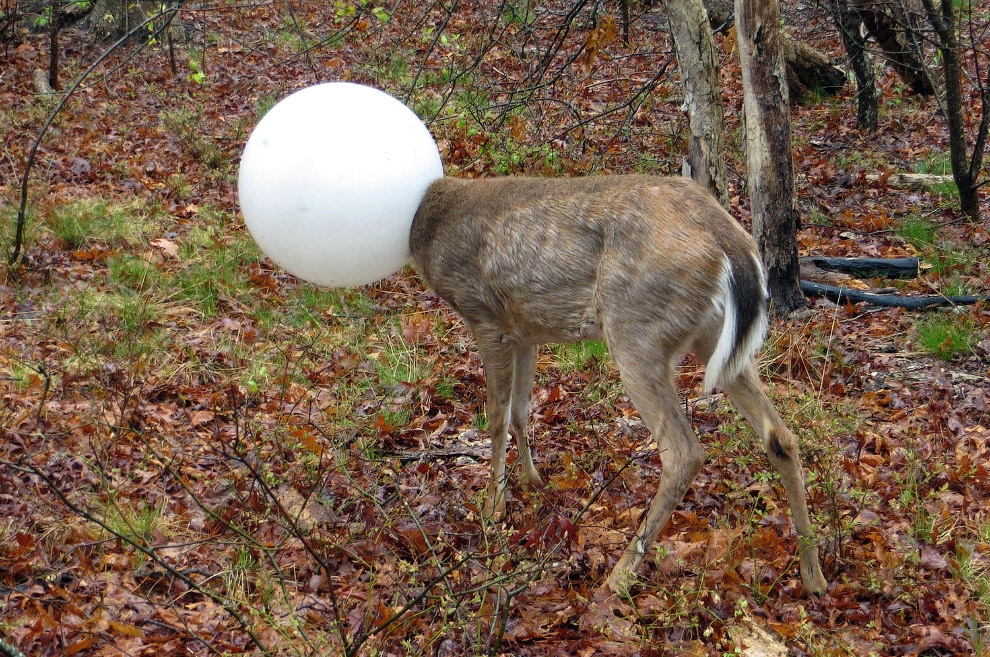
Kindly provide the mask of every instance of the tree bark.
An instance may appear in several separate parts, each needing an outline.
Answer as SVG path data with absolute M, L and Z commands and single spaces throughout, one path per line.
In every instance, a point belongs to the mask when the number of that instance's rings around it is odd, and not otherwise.
M 883 52 L 885 58 L 905 83 L 909 85 L 913 92 L 922 95 L 933 95 L 936 87 L 922 61 L 922 57 L 917 46 L 918 40 L 912 33 L 917 33 L 917 22 L 923 13 L 920 7 L 912 0 L 907 0 L 906 5 L 880 0 L 853 0 L 853 6 L 858 16 Z
M 942 0 L 940 9 L 934 5 L 933 0 L 922 0 L 930 22 L 938 38 L 937 46 L 941 55 L 945 86 L 942 104 L 949 132 L 950 161 L 954 179 L 958 189 L 961 211 L 971 220 L 979 220 L 980 212 L 977 180 L 981 166 L 987 129 L 987 93 L 983 92 L 983 118 L 971 160 L 967 153 L 962 97 L 962 73 L 953 3 L 949 0 Z
M 724 115 L 720 91 L 719 72 L 713 35 L 709 27 L 709 19 L 701 0 L 664 0 L 677 55 L 684 95 L 683 110 L 687 115 L 690 132 L 689 152 L 684 163 L 684 174 L 707 188 L 724 207 L 728 208 L 728 195 L 725 147 Z
M 830 0 L 829 5 L 834 21 L 837 26 L 857 80 L 857 125 L 862 131 L 875 132 L 878 127 L 878 105 L 879 95 L 876 85 L 874 69 L 866 47 L 866 41 L 860 32 L 860 26 L 862 19 L 847 0 Z
M 753 232 L 768 272 L 768 282 L 776 313 L 785 315 L 805 304 L 800 285 L 796 233 L 799 224 L 794 192 L 787 82 L 782 50 L 778 0 L 735 0 L 737 29 L 743 81 L 748 185 L 753 219 Z
M 846 81 L 845 73 L 833 65 L 831 59 L 826 55 L 805 44 L 782 35 L 781 40 L 789 93 L 790 98 L 802 103 L 809 98 L 815 99 L 818 93 L 833 97 L 842 90 Z

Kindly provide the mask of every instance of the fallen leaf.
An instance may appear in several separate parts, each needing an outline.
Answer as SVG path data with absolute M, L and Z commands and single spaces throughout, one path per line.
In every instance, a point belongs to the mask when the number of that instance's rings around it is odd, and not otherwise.
M 179 246 L 173 241 L 163 238 L 157 238 L 150 241 L 150 246 L 159 250 L 165 255 L 172 258 L 177 258 L 178 256 Z

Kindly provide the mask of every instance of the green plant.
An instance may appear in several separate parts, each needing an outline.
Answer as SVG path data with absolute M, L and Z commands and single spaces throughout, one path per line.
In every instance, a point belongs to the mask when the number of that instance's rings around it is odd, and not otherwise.
M 917 248 L 929 248 L 934 245 L 938 230 L 936 226 L 929 220 L 923 217 L 909 216 L 903 222 L 896 230 L 897 234 Z
M 217 141 L 207 130 L 208 124 L 204 125 L 204 108 L 200 106 L 194 109 L 186 108 L 164 112 L 161 117 L 164 125 L 178 140 L 185 154 L 213 170 L 223 170 L 228 168 L 229 157 L 218 145 Z
M 197 84 L 201 85 L 206 81 L 207 76 L 198 60 L 194 58 L 189 58 L 188 63 L 191 72 L 187 75 L 187 79 Z
M 581 341 L 583 342 L 551 344 L 548 349 L 553 354 L 556 365 L 564 372 L 584 371 L 590 369 L 599 370 L 608 363 L 608 350 L 604 341 Z
M 129 255 L 110 257 L 107 262 L 110 270 L 110 277 L 111 281 L 135 290 L 146 290 L 155 286 L 159 278 L 159 273 L 155 265 L 141 258 Z
M 809 224 L 816 225 L 829 226 L 834 225 L 834 218 L 830 217 L 825 214 L 817 207 L 812 207 L 807 214 L 807 221 Z
M 973 321 L 968 317 L 951 313 L 936 313 L 929 315 L 916 323 L 917 339 L 921 349 L 943 360 L 949 361 L 959 355 L 971 353 L 977 341 L 977 330 Z
M 110 246 L 128 245 L 133 246 L 144 240 L 150 232 L 151 219 L 147 207 L 140 201 L 124 204 L 118 204 L 102 199 L 96 198 L 77 201 L 56 207 L 47 217 L 47 222 L 55 237 L 64 244 L 66 248 L 77 249 L 89 244 L 100 243 Z

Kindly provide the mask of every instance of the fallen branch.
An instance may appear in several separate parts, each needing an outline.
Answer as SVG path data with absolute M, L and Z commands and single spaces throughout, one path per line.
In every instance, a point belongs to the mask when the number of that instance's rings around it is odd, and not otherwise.
M 841 272 L 859 277 L 912 278 L 919 276 L 920 262 L 919 258 L 912 257 L 885 259 L 877 258 L 838 258 L 813 256 L 806 259 L 821 269 Z
M 949 183 L 954 183 L 954 178 L 950 175 L 944 175 L 917 173 L 896 173 L 889 175 L 884 181 L 880 174 L 866 174 L 865 179 L 869 182 L 882 182 L 886 187 L 894 189 L 902 189 L 917 190 Z
M 490 448 L 483 445 L 473 446 L 459 445 L 454 447 L 413 450 L 396 450 L 390 451 L 385 455 L 404 461 L 429 461 L 447 458 L 468 457 L 477 459 L 487 457 L 490 453 Z
M 2 639 L 0 639 L 0 653 L 6 657 L 25 657 L 23 653 L 19 651 L 17 647 L 12 644 L 8 643 Z
M 863 292 L 846 288 L 827 285 L 801 280 L 801 290 L 806 296 L 815 297 L 824 297 L 836 303 L 848 302 L 853 303 L 867 303 L 878 306 L 895 307 L 910 309 L 918 309 L 943 305 L 963 305 L 976 303 L 982 301 L 990 301 L 990 296 L 953 296 L 933 295 L 917 297 L 910 297 Z

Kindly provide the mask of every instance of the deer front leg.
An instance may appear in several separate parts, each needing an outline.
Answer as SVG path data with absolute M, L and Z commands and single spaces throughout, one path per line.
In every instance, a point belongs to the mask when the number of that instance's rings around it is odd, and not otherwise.
M 533 384 L 536 367 L 536 348 L 531 345 L 518 345 L 514 352 L 514 364 L 511 403 L 511 420 L 522 467 L 523 479 L 528 486 L 534 488 L 542 484 L 542 480 L 533 463 L 527 429 Z
M 487 392 L 487 410 L 488 430 L 491 443 L 491 465 L 488 482 L 484 493 L 483 514 L 486 518 L 499 518 L 505 515 L 505 466 L 509 408 L 512 389 L 514 350 L 512 345 L 502 343 L 499 336 L 489 337 L 475 331 L 484 366 Z
M 771 464 L 778 472 L 785 488 L 791 509 L 792 518 L 799 536 L 799 550 L 800 572 L 805 590 L 813 594 L 823 594 L 827 589 L 827 582 L 821 570 L 816 537 L 810 522 L 803 476 L 796 438 L 779 417 L 763 389 L 754 363 L 752 361 L 740 374 L 734 382 L 726 386 L 732 402 L 736 405 L 760 436 Z

